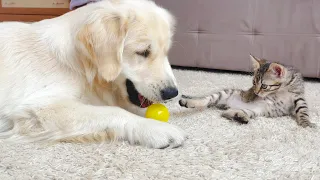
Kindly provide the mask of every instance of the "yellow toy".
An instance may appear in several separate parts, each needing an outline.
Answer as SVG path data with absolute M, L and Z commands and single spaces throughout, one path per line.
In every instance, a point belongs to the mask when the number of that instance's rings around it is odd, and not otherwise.
M 145 113 L 146 118 L 149 118 L 164 122 L 168 122 L 170 115 L 169 111 L 168 111 L 167 107 L 161 104 L 153 104 L 149 106 L 146 111 L 146 115 Z

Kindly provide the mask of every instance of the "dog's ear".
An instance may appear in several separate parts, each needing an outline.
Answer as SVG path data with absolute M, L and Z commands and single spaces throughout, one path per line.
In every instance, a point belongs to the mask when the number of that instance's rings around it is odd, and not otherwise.
M 111 81 L 115 80 L 120 73 L 122 69 L 122 56 L 124 47 L 124 43 L 127 32 L 128 26 L 127 18 L 121 15 L 114 13 L 103 16 L 101 19 L 96 19 L 96 21 L 85 25 L 81 28 L 77 35 L 78 42 L 80 41 L 82 53 L 87 57 L 86 59 L 90 61 L 97 69 L 99 74 L 103 79 L 107 81 Z

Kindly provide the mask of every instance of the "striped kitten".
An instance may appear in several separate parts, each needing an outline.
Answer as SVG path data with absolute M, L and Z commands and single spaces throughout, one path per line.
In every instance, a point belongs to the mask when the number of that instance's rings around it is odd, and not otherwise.
M 278 63 L 270 63 L 263 59 L 259 59 L 250 55 L 250 59 L 252 60 L 254 72 L 253 82 L 253 86 L 247 91 L 235 89 L 227 89 L 208 96 L 200 97 L 193 97 L 183 96 L 179 102 L 180 105 L 188 108 L 211 107 L 215 107 L 226 110 L 222 114 L 223 117 L 245 124 L 248 123 L 249 119 L 259 116 L 274 117 L 278 117 L 288 115 L 292 115 L 295 117 L 297 124 L 303 127 L 314 127 L 315 125 L 309 121 L 308 107 L 304 97 L 304 82 L 301 73 L 291 67 L 287 67 Z

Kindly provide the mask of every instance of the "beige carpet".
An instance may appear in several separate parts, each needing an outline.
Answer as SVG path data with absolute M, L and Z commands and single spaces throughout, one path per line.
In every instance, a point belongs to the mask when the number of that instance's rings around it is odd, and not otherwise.
M 304 129 L 297 126 L 294 120 L 289 117 L 271 119 L 259 118 L 253 120 L 247 125 L 239 125 L 220 118 L 221 111 L 212 109 L 200 111 L 189 110 L 182 108 L 176 103 L 169 103 L 172 115 L 171 123 L 179 125 L 187 131 L 190 137 L 182 148 L 161 150 L 148 149 L 141 147 L 130 146 L 123 142 L 111 144 L 88 144 L 84 145 L 74 144 L 41 145 L 37 144 L 23 145 L 9 145 L 0 142 L 0 180 L 19 179 L 23 180 L 32 179 L 120 179 L 126 180 L 135 179 L 143 180 L 148 179 L 220 179 L 286 179 L 290 180 L 299 179 L 320 179 L 320 137 L 319 130 Z M 183 93 L 190 94 L 202 94 L 228 87 L 247 88 L 251 82 L 250 77 L 242 75 L 223 74 L 174 70 Z M 311 120 L 320 127 L 319 119 L 320 101 L 320 83 L 312 82 L 306 82 L 307 100 L 309 100 Z

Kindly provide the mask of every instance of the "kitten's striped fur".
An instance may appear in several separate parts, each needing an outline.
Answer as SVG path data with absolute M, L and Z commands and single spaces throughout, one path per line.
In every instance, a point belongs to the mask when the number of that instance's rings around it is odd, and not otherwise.
M 211 107 L 215 107 L 226 110 L 222 114 L 223 117 L 243 123 L 248 123 L 249 119 L 259 116 L 272 117 L 278 117 L 288 115 L 292 115 L 295 117 L 297 124 L 303 127 L 313 127 L 315 126 L 309 119 L 308 107 L 304 95 L 304 85 L 303 78 L 300 72 L 291 67 L 287 67 L 278 63 L 270 63 L 265 60 L 262 60 L 252 56 L 250 56 L 253 63 L 254 70 L 253 85 L 250 89 L 246 91 L 237 89 L 227 89 L 208 96 L 200 97 L 189 97 L 183 95 L 179 103 L 180 105 L 188 108 Z

